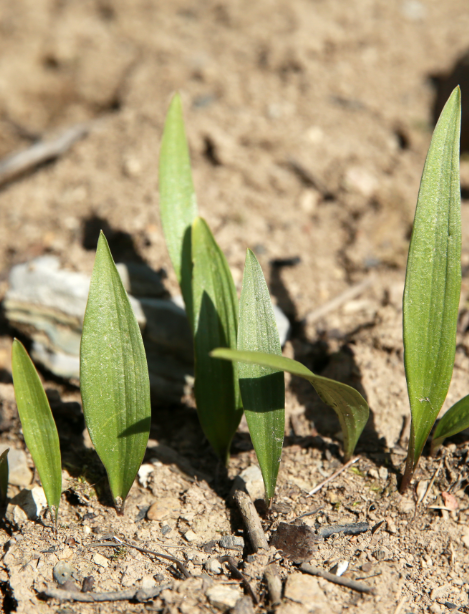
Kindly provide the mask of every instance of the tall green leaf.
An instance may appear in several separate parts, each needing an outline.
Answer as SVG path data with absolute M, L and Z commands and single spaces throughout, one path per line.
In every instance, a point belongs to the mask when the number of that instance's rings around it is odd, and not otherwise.
M 237 338 L 238 301 L 232 276 L 225 257 L 213 237 L 205 221 L 201 218 L 195 218 L 192 228 L 193 289 L 195 372 L 195 397 L 200 422 L 207 438 L 222 461 L 227 462 L 231 441 L 242 416 L 242 403 L 239 389 L 237 367 L 211 358 L 208 353 L 218 346 L 236 348 Z
M 61 495 L 62 484 L 60 447 L 57 430 L 47 397 L 37 372 L 22 343 L 15 338 L 12 349 L 12 372 L 18 411 L 22 426 L 24 438 L 39 474 L 51 514 L 57 524 L 57 518 Z
M 400 490 L 405 490 L 409 483 L 429 434 L 446 397 L 452 376 L 455 353 L 456 331 L 461 284 L 461 227 L 459 165 L 459 145 L 461 104 L 460 89 L 456 87 L 445 106 L 434 131 L 422 176 L 409 251 L 403 300 L 403 326 L 405 370 L 412 417 L 412 423 L 406 470 Z
M 252 441 L 261 469 L 265 486 L 267 502 L 273 497 L 282 453 L 285 419 L 285 391 L 283 371 L 259 365 L 239 362 L 238 368 L 240 389 L 245 413 Z M 262 270 L 253 252 L 247 249 L 240 303 L 238 338 L 238 351 L 260 351 L 280 356 L 282 355 L 278 331 L 269 293 Z
M 316 375 L 300 363 L 285 357 L 259 352 L 237 351 L 220 348 L 211 352 L 211 357 L 254 364 L 288 372 L 294 375 L 302 377 L 310 382 L 322 400 L 333 408 L 337 414 L 341 425 L 344 437 L 344 452 L 346 461 L 351 458 L 357 442 L 368 420 L 369 414 L 369 406 L 357 390 L 345 384 L 320 376 Z
M 121 510 L 144 456 L 149 434 L 151 415 L 149 378 L 146 357 L 140 330 L 110 252 L 105 236 L 101 233 L 98 244 L 83 326 L 80 357 L 81 390 L 86 424 L 92 441 L 106 469 L 117 510 Z
M 435 453 L 446 438 L 455 435 L 465 429 L 469 428 L 469 395 L 467 395 L 452 406 L 444 415 L 438 423 L 434 432 L 431 446 L 432 454 L 436 454 Z
M 181 100 L 179 94 L 175 94 L 171 102 L 166 118 L 160 152 L 159 173 L 160 211 L 162 225 L 169 254 L 179 282 L 185 303 L 188 317 L 192 326 L 192 293 L 191 288 L 192 272 L 191 249 L 191 225 L 197 214 L 197 206 L 192 177 L 189 151 L 184 126 Z

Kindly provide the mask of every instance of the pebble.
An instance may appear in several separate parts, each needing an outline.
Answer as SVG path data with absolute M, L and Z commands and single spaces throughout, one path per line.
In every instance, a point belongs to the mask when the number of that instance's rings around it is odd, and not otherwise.
M 198 538 L 197 534 L 193 531 L 189 529 L 184 535 L 184 538 L 190 543 L 194 542 L 198 540 Z
M 147 513 L 147 519 L 154 521 L 160 521 L 169 516 L 180 509 L 181 505 L 179 500 L 173 497 L 168 497 L 164 498 L 161 498 L 151 505 Z
M 251 465 L 240 473 L 235 479 L 230 494 L 231 497 L 236 490 L 241 490 L 248 493 L 253 501 L 260 499 L 265 499 L 265 489 L 261 471 L 259 465 Z
M 140 485 L 144 488 L 148 487 L 150 475 L 154 472 L 155 468 L 153 464 L 146 463 L 141 465 L 138 471 L 138 480 Z
M 8 454 L 9 483 L 23 488 L 30 485 L 33 477 L 32 471 L 28 467 L 26 454 L 23 450 L 13 449 L 7 444 L 0 444 L 0 455 L 7 449 L 10 448 Z
M 220 562 L 215 558 L 211 558 L 206 561 L 204 565 L 205 569 L 210 573 L 218 575 L 222 573 L 222 566 Z
M 397 534 L 397 528 L 393 519 L 389 518 L 386 521 L 386 530 L 391 534 Z
M 106 568 L 109 566 L 109 562 L 107 558 L 102 555 L 98 553 L 95 553 L 92 558 L 93 562 L 97 565 L 101 567 Z
M 230 535 L 226 535 L 221 538 L 219 542 L 220 546 L 227 549 L 231 549 L 241 551 L 245 548 L 244 547 L 245 543 L 243 537 L 239 536 Z
M 54 567 L 53 571 L 53 575 L 54 579 L 58 584 L 63 585 L 67 581 L 71 581 L 73 576 L 76 571 L 74 567 L 69 563 L 61 559 Z
M 389 473 L 387 468 L 385 467 L 380 467 L 378 472 L 379 474 L 379 478 L 384 481 L 386 481 L 388 478 Z
M 254 614 L 254 610 L 252 600 L 250 597 L 245 596 L 240 598 L 236 603 L 234 608 L 232 610 L 232 614 Z
M 42 487 L 36 486 L 31 489 L 25 489 L 23 490 L 11 500 L 11 504 L 20 507 L 26 515 L 29 520 L 35 520 L 43 510 L 47 508 L 47 502 L 44 491 Z
M 240 589 L 219 584 L 209 588 L 206 592 L 206 595 L 212 606 L 224 612 L 232 608 L 234 608 L 237 602 L 242 596 Z
M 147 574 L 142 577 L 141 582 L 141 588 L 144 590 L 149 590 L 155 587 L 156 583 L 154 577 L 151 575 Z
M 324 593 L 320 587 L 318 579 L 316 578 L 299 573 L 293 573 L 288 577 L 285 588 L 285 598 L 304 605 L 310 610 L 312 606 L 323 607 L 324 611 L 328 611 L 328 604 Z

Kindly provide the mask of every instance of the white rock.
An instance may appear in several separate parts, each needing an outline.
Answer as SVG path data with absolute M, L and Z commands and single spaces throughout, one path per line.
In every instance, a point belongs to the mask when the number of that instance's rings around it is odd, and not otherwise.
M 47 502 L 44 491 L 41 487 L 37 486 L 31 489 L 25 489 L 23 490 L 11 500 L 11 504 L 19 506 L 26 514 L 29 520 L 35 520 L 43 510 L 47 508 Z
M 222 573 L 222 566 L 220 562 L 215 558 L 210 558 L 212 559 L 207 560 L 204 565 L 205 569 L 210 573 L 218 575 Z
M 141 465 L 138 471 L 138 481 L 142 487 L 147 488 L 149 483 L 149 477 L 153 472 L 155 468 L 153 464 L 145 464 Z
M 95 553 L 92 558 L 93 562 L 97 565 L 101 567 L 106 568 L 109 566 L 109 562 L 107 558 L 102 555 L 98 553 Z
M 238 589 L 219 584 L 211 587 L 206 591 L 206 595 L 212 606 L 222 611 L 226 611 L 234 607 L 237 601 L 242 595 L 241 591 Z
M 184 534 L 184 538 L 190 543 L 197 541 L 198 537 L 196 533 L 194 531 L 190 530 L 189 530 Z
M 22 450 L 12 448 L 7 444 L 0 444 L 0 454 L 2 454 L 5 450 L 9 448 L 8 456 L 9 478 L 9 483 L 23 488 L 29 486 L 31 483 L 33 475 L 31 470 L 29 469 L 25 452 Z
M 261 471 L 259 465 L 251 465 L 243 471 L 235 478 L 231 492 L 231 496 L 236 490 L 241 490 L 248 493 L 253 501 L 265 498 L 265 489 Z
M 141 588 L 145 590 L 149 590 L 155 587 L 156 583 L 154 577 L 151 575 L 147 574 L 142 577 L 141 584 Z

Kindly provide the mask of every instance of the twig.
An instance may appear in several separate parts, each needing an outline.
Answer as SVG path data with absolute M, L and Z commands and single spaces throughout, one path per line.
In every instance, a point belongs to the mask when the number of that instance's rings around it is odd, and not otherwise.
M 159 594 L 165 589 L 171 587 L 170 583 L 149 589 L 133 588 L 123 591 L 97 593 L 89 592 L 83 593 L 79 591 L 69 591 L 53 587 L 49 587 L 42 593 L 47 597 L 57 599 L 63 601 L 96 602 L 130 600 L 135 599 L 139 601 L 145 601 L 153 598 Z
M 338 470 L 310 491 L 307 496 L 311 496 L 315 494 L 326 485 L 333 480 L 344 471 L 353 464 L 357 462 L 361 458 L 358 456 L 349 461 Z
M 322 505 L 317 508 L 316 507 L 313 511 L 307 512 L 297 517 L 296 520 L 309 516 L 313 515 L 325 508 L 325 505 Z
M 254 592 L 248 580 L 237 568 L 234 560 L 231 556 L 226 555 L 217 558 L 220 563 L 226 563 L 233 576 L 241 581 L 251 597 L 253 601 L 256 605 L 260 602 L 257 596 Z
M 275 564 L 270 564 L 265 568 L 264 572 L 264 576 L 266 581 L 271 604 L 276 605 L 281 602 L 282 584 L 281 579 L 279 575 L 278 566 Z
M 320 319 L 332 311 L 334 311 L 344 304 L 352 300 L 364 292 L 369 287 L 375 283 L 377 279 L 376 275 L 372 274 L 360 282 L 350 287 L 343 292 L 326 303 L 308 313 L 306 316 L 306 320 L 308 324 L 312 324 Z
M 407 600 L 407 598 L 405 595 L 399 602 L 394 612 L 394 614 L 400 614 Z
M 186 579 L 192 576 L 191 575 L 186 568 L 182 562 L 176 558 L 166 554 L 160 553 L 136 546 L 124 541 L 120 539 L 113 535 L 113 539 L 118 543 L 110 542 L 103 542 L 91 544 L 89 547 L 118 547 L 121 545 L 135 549 L 143 553 L 151 555 L 160 558 L 168 560 L 175 564 L 178 569 Z
M 242 516 L 247 529 L 250 540 L 254 550 L 256 552 L 260 549 L 269 549 L 268 543 L 261 525 L 260 519 L 256 509 L 249 495 L 243 491 L 237 490 L 233 496 Z
M 436 470 L 433 475 L 429 484 L 426 490 L 421 502 L 423 507 L 423 504 L 424 506 L 428 495 L 430 492 L 432 487 L 439 472 L 442 467 L 444 460 L 444 458 L 442 458 Z
M 45 162 L 49 161 L 62 155 L 76 142 L 89 133 L 92 124 L 90 122 L 77 124 L 65 130 L 54 139 L 40 141 L 27 149 L 12 155 L 0 162 L 0 186 L 5 184 L 11 180 Z
M 366 585 L 344 577 L 335 575 L 320 569 L 313 567 L 306 563 L 302 563 L 299 568 L 302 572 L 315 576 L 320 577 L 326 580 L 362 593 L 375 594 L 375 589 Z

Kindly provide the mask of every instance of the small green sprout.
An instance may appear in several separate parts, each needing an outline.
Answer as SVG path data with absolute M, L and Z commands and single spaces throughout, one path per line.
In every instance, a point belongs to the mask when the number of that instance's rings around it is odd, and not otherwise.
M 22 426 L 25 442 L 30 452 L 40 477 L 51 515 L 57 528 L 58 511 L 62 488 L 61 457 L 58 433 L 48 400 L 38 374 L 22 343 L 15 338 L 12 349 L 12 372 L 18 411 Z

